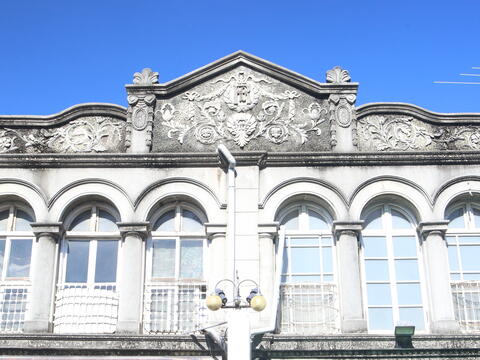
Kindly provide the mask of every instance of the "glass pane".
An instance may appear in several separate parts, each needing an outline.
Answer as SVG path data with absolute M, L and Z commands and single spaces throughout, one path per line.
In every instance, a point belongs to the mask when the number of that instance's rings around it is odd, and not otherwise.
M 393 330 L 393 317 L 391 308 L 368 308 L 369 328 L 371 330 Z
M 474 224 L 475 227 L 480 227 L 480 210 L 475 208 L 472 208 L 473 212 Z
M 329 229 L 328 223 L 326 221 L 320 214 L 311 210 L 308 210 L 309 224 L 309 229 L 312 230 Z
M 3 270 L 3 267 L 5 251 L 5 245 L 6 241 L 5 239 L 1 239 L 0 242 L 0 278 Z
M 388 281 L 389 279 L 388 260 L 365 260 L 365 264 L 366 278 L 367 281 Z
M 190 240 L 189 241 L 183 240 L 181 242 L 180 265 L 180 278 L 202 278 L 203 270 L 203 241 L 199 240 L 194 241 Z
M 417 260 L 395 260 L 396 279 L 399 281 L 408 280 L 419 280 L 418 265 Z
M 153 227 L 153 231 L 175 231 L 175 210 L 171 210 L 165 213 L 158 219 Z
M 391 212 L 392 224 L 392 228 L 395 229 L 410 229 L 412 228 L 412 224 L 410 222 L 404 215 L 397 211 L 392 209 Z
M 398 301 L 399 305 L 420 305 L 422 304 L 420 288 L 420 284 L 405 284 L 397 284 Z
M 332 245 L 332 237 L 328 236 L 324 237 L 322 237 L 322 244 L 325 245 Z
M 480 237 L 476 236 L 458 236 L 458 239 L 459 243 L 465 244 L 466 243 L 480 243 Z
M 387 257 L 386 239 L 383 237 L 363 237 L 364 249 L 364 253 L 365 257 Z
M 365 220 L 365 229 L 382 229 L 383 227 L 381 214 L 382 216 L 382 210 L 383 209 L 379 208 L 369 214 Z
M 327 248 L 322 248 L 322 258 L 323 272 L 333 272 L 332 255 L 332 249 L 329 247 L 325 247 Z
M 175 257 L 176 241 L 172 239 L 173 240 L 154 240 L 153 242 L 152 277 L 164 277 L 171 278 L 175 277 Z
M 315 237 L 315 238 L 309 237 L 311 238 L 303 237 L 290 237 L 290 245 L 298 245 L 303 246 L 307 245 L 314 246 L 319 246 L 319 239 Z
M 400 321 L 403 322 L 414 325 L 415 326 L 415 330 L 424 330 L 425 328 L 423 314 L 423 309 L 421 308 L 400 308 L 399 311 Z
M 417 242 L 415 236 L 404 236 L 400 237 L 393 237 L 394 253 L 394 257 L 417 257 L 417 250 L 416 246 Z
M 320 283 L 321 281 L 321 277 L 319 276 L 309 276 L 295 275 L 291 277 L 293 283 Z
M 368 305 L 392 305 L 390 286 L 389 284 L 367 284 Z
M 204 231 L 204 229 L 202 221 L 192 212 L 188 210 L 183 210 L 182 213 L 182 230 L 188 232 L 200 232 Z
M 465 228 L 464 215 L 463 217 L 464 210 L 463 208 L 459 208 L 449 214 L 448 219 L 450 220 L 449 227 L 450 228 Z
M 459 269 L 457 254 L 457 247 L 455 246 L 449 246 L 448 248 L 448 252 L 450 269 L 452 271 L 460 270 Z
M 32 240 L 11 240 L 9 260 L 7 270 L 7 277 L 27 277 L 29 276 L 31 257 L 32 244 Z
M 68 241 L 68 250 L 66 271 L 65 282 L 87 282 L 88 276 L 88 261 L 90 241 Z
M 446 239 L 447 243 L 450 244 L 455 244 L 456 242 L 456 237 L 454 236 L 447 236 Z
M 116 282 L 117 265 L 118 249 L 118 240 L 102 240 L 97 242 L 97 252 L 96 257 L 95 278 L 95 282 L 99 283 L 108 282 Z
M 29 216 L 26 212 L 17 209 L 16 213 L 15 226 L 15 230 L 18 231 L 30 231 L 32 230 L 30 224 L 33 220 L 30 215 Z
M 91 210 L 89 210 L 82 213 L 75 218 L 71 224 L 69 228 L 69 231 L 89 231 L 91 230 L 90 225 L 91 214 Z
M 461 258 L 463 271 L 475 271 L 480 270 L 480 246 L 461 246 L 460 249 Z
M 294 230 L 298 229 L 298 210 L 294 210 L 286 215 L 282 220 L 281 225 L 284 225 L 286 230 Z
M 109 213 L 105 211 L 101 210 L 99 210 L 98 221 L 98 231 L 103 232 L 109 232 L 118 231 L 118 227 L 116 223 L 117 219 Z
M 452 273 L 451 275 L 450 273 L 450 279 L 453 280 L 461 280 L 461 278 L 460 274 L 456 273 Z
M 320 259 L 319 252 L 318 248 L 291 248 L 291 269 L 292 273 L 320 273 Z
M 285 247 L 284 250 L 283 259 L 282 270 L 282 274 L 287 274 L 288 272 L 288 248 Z
M 463 276 L 464 280 L 480 280 L 480 273 L 464 273 Z
M 333 274 L 331 275 L 325 275 L 324 273 L 323 278 L 323 282 L 333 282 L 334 278 L 333 279 Z
M 5 210 L 0 212 L 0 231 L 7 231 L 8 220 L 9 216 L 9 210 Z

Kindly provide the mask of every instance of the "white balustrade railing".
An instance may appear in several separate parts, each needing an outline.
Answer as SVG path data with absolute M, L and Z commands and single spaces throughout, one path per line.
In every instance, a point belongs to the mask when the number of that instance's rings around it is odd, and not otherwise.
M 0 309 L 1 313 L 0 326 L 0 332 L 9 332 L 14 333 L 23 331 L 25 317 L 29 304 L 31 287 L 30 283 L 20 283 L 16 282 L 15 284 L 4 283 L 0 284 Z
M 114 333 L 116 329 L 118 313 L 118 295 L 115 284 L 110 283 L 100 284 L 91 284 L 67 283 L 67 284 L 58 284 L 55 303 L 54 326 L 54 332 L 59 333 Z
M 471 281 L 455 281 L 451 283 L 455 314 L 455 316 L 462 330 L 468 332 L 480 332 L 480 281 L 476 280 Z
M 206 285 L 203 283 L 182 283 L 178 282 L 172 283 L 164 282 L 166 283 L 152 283 L 145 286 L 143 318 L 144 332 L 148 334 L 165 333 L 187 333 L 199 328 L 205 324 L 207 317 L 205 301 L 206 295 Z
M 316 334 L 333 334 L 339 332 L 339 312 L 337 294 L 337 289 L 335 284 L 316 284 L 307 283 L 303 284 L 281 284 L 281 332 L 288 334 L 315 335 Z

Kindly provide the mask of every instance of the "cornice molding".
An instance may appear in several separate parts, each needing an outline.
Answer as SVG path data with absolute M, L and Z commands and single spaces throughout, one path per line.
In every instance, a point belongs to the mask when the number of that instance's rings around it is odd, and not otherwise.
M 356 110 L 357 118 L 359 119 L 371 115 L 399 114 L 412 116 L 426 122 L 438 125 L 449 125 L 480 124 L 480 113 L 436 113 L 415 105 L 406 103 L 396 103 L 394 102 L 390 103 L 384 102 L 386 103 L 370 103 L 359 106 Z
M 44 127 L 60 125 L 71 121 L 81 117 L 90 116 L 109 116 L 126 121 L 126 117 L 127 109 L 120 105 L 104 103 L 85 103 L 81 104 L 75 105 L 55 114 L 49 115 L 0 115 L 0 126 L 12 127 Z

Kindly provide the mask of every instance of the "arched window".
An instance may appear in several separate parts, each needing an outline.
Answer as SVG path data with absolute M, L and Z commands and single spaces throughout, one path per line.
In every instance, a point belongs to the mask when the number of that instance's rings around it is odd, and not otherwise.
M 34 221 L 33 212 L 28 208 L 20 204 L 9 204 L 0 207 L 0 310 L 1 314 L 0 321 L 0 331 L 5 332 L 17 332 L 22 330 L 29 300 L 28 295 L 30 291 L 30 270 L 33 241 L 33 235 L 30 223 Z
M 56 298 L 55 325 L 55 332 L 84 333 L 107 333 L 115 331 L 117 317 L 118 299 L 116 285 L 118 269 L 119 239 L 119 232 L 116 224 L 119 220 L 119 216 L 114 209 L 105 204 L 95 203 L 80 207 L 73 212 L 65 221 L 67 231 L 61 246 L 61 270 Z
M 480 205 L 472 202 L 464 202 L 455 204 L 447 210 L 446 217 L 450 221 L 446 237 L 448 248 L 451 284 L 456 318 L 463 330 L 476 331 L 480 331 Z
M 200 326 L 205 317 L 204 302 L 206 287 L 204 279 L 204 270 L 206 242 L 204 224 L 206 219 L 203 213 L 197 208 L 187 203 L 179 202 L 164 206 L 152 215 L 152 236 L 147 241 L 147 258 L 146 283 L 144 300 L 144 319 L 145 331 L 149 333 L 164 332 L 172 333 L 192 330 Z
M 338 309 L 334 271 L 334 247 L 331 227 L 332 219 L 326 211 L 313 204 L 302 203 L 287 207 L 280 213 L 278 218 L 285 231 L 285 246 L 283 261 L 281 294 L 282 308 L 282 332 L 287 333 L 306 334 L 333 333 L 338 331 Z
M 420 264 L 420 250 L 413 219 L 407 211 L 390 204 L 386 204 L 369 209 L 365 217 L 365 226 L 362 232 L 363 254 L 363 268 L 366 285 L 366 302 L 368 310 L 368 326 L 370 331 L 392 331 L 397 324 L 412 324 L 420 331 L 425 329 L 424 292 L 422 285 L 423 276 Z

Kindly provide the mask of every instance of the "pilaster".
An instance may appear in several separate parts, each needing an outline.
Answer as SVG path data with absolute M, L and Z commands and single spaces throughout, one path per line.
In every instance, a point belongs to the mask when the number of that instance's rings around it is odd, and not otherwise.
M 268 320 L 272 315 L 271 311 L 275 301 L 274 296 L 275 275 L 276 271 L 281 271 L 281 269 L 275 269 L 275 241 L 277 237 L 279 228 L 279 222 L 274 222 L 272 223 L 264 223 L 258 225 L 259 249 L 260 260 L 259 263 L 259 285 L 263 295 L 264 295 L 267 300 L 267 305 L 264 311 L 260 312 L 260 320 Z

